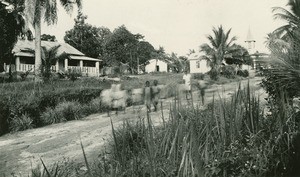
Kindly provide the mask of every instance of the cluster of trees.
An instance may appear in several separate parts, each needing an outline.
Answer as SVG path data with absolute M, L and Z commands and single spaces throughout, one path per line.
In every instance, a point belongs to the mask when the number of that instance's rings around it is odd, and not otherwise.
M 170 55 L 166 54 L 163 46 L 156 50 L 149 42 L 145 40 L 143 35 L 131 33 L 124 25 L 117 28 L 112 31 L 105 27 L 97 27 L 86 23 L 87 16 L 83 15 L 81 12 L 81 0 L 72 1 L 64 0 L 59 1 L 67 12 L 71 14 L 74 4 L 78 7 L 78 14 L 73 29 L 67 31 L 64 37 L 65 42 L 73 46 L 90 57 L 96 58 L 100 58 L 104 60 L 103 64 L 110 66 L 128 65 L 131 72 L 133 73 L 137 71 L 138 65 L 145 64 L 149 59 L 154 58 L 171 61 L 174 61 L 174 70 L 178 72 L 182 70 L 186 58 L 182 57 L 178 57 L 174 53 Z M 1 7 L 0 16 L 1 33 L 0 40 L 1 41 L 0 62 L 3 63 L 5 58 L 7 60 L 9 54 L 11 59 L 12 57 L 11 51 L 17 40 L 20 35 L 27 35 L 27 38 L 31 40 L 35 39 L 35 68 L 42 68 L 40 64 L 45 63 L 43 55 L 44 51 L 41 46 L 41 40 L 52 41 L 56 41 L 56 36 L 45 34 L 41 35 L 41 21 L 43 20 L 49 25 L 55 24 L 57 21 L 57 3 L 52 3 L 52 0 L 43 0 L 39 1 L 33 0 L 7 0 L 7 4 L 0 3 Z M 27 29 L 29 25 L 33 26 L 35 31 L 35 35 L 33 38 L 31 31 Z M 41 70 L 35 70 L 35 75 L 39 77 Z M 10 6 L 9 10 L 6 6 Z
M 137 72 L 138 65 L 145 64 L 149 59 L 154 58 L 163 60 L 174 59 L 176 62 L 178 59 L 176 55 L 170 55 L 166 54 L 164 48 L 160 47 L 156 50 L 149 42 L 145 40 L 143 34 L 134 34 L 131 32 L 123 25 L 117 28 L 112 31 L 105 27 L 97 27 L 87 23 L 86 22 L 87 17 L 80 12 L 75 20 L 75 25 L 71 30 L 67 31 L 64 37 L 65 42 L 73 46 L 85 54 L 90 57 L 96 58 L 100 58 L 103 60 L 103 64 L 109 66 L 119 66 L 125 64 L 129 66 L 130 72 L 135 73 Z

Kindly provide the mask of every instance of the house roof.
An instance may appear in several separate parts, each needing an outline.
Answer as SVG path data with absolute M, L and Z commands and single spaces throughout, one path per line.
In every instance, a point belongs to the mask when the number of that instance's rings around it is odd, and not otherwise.
M 70 55 L 69 57 L 70 59 L 79 60 L 94 61 L 103 61 L 100 59 L 92 58 L 84 56 L 78 56 Z
M 166 64 L 171 63 L 169 61 L 160 59 L 151 59 L 147 61 L 149 61 L 149 63 L 148 64 L 156 61 L 157 60 L 162 61 L 160 62 L 168 63 Z
M 191 54 L 188 58 L 188 60 L 199 60 L 200 59 L 201 61 L 201 56 L 205 55 L 205 53 L 203 52 L 199 52 Z
M 61 43 L 49 41 L 41 41 L 41 46 L 45 47 L 48 49 L 49 49 L 58 45 L 60 45 L 57 52 L 58 55 L 65 53 L 71 55 L 85 56 L 84 55 L 84 54 L 76 49 L 70 45 L 66 43 Z M 30 52 L 26 52 L 32 50 L 33 51 L 35 50 L 35 46 L 34 41 L 24 40 L 18 40 L 18 41 L 12 51 L 14 54 L 15 52 L 15 56 L 24 56 L 25 54 L 26 53 L 26 57 Z

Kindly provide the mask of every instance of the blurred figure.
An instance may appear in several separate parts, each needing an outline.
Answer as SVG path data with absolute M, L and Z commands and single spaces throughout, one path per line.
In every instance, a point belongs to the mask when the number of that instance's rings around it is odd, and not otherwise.
M 152 90 L 150 86 L 150 82 L 148 81 L 145 82 L 144 95 L 144 101 L 147 108 L 147 112 L 151 112 L 151 104 Z
M 159 101 L 160 95 L 160 87 L 158 85 L 158 81 L 156 80 L 154 80 L 153 85 L 151 88 L 152 88 L 152 101 L 154 108 L 155 113 L 157 110 L 157 106 Z
M 192 97 L 191 88 L 191 74 L 187 72 L 189 71 L 187 70 L 185 70 L 183 77 L 185 88 L 186 99 L 188 100 L 189 99 L 188 96 L 189 94 L 191 98 Z
M 200 79 L 197 84 L 198 89 L 200 90 L 200 95 L 198 96 L 201 96 L 202 104 L 203 106 L 205 103 L 205 89 L 207 88 L 207 84 L 208 84 L 204 79 L 204 75 L 202 75 L 201 74 Z
M 101 103 L 102 104 L 106 106 L 107 108 L 107 115 L 110 116 L 110 112 L 112 104 L 111 89 L 104 89 L 106 90 L 102 90 L 100 95 Z
M 139 88 L 135 89 L 132 89 L 131 94 L 133 104 L 137 104 L 143 101 L 143 95 L 142 97 L 143 93 L 143 88 Z
M 118 111 L 122 109 L 124 109 L 124 113 L 126 109 L 127 92 L 126 90 L 122 90 L 121 88 L 121 84 L 119 83 L 116 84 L 113 84 L 112 87 L 111 91 L 112 99 L 112 107 L 116 112 L 117 115 L 118 113 Z

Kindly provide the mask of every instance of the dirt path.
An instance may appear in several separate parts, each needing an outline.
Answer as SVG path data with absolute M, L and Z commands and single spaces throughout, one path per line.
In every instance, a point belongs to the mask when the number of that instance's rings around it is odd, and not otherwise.
M 6 135 L 0 137 L 0 176 L 4 175 L 9 176 L 12 171 L 18 176 L 27 176 L 33 166 L 34 167 L 40 163 L 40 158 L 42 158 L 45 163 L 49 165 L 67 158 L 71 159 L 77 162 L 82 162 L 83 160 L 82 151 L 80 145 L 80 138 L 81 138 L 89 160 L 93 161 L 103 147 L 106 142 L 106 139 L 110 138 L 111 130 L 110 118 L 105 114 L 95 114 L 79 120 L 56 124 L 40 128 L 28 130 Z M 230 83 L 220 86 L 214 85 L 207 90 L 206 99 L 208 103 L 212 98 L 213 92 L 219 91 L 221 97 L 229 97 L 237 87 L 238 83 Z M 112 115 L 111 118 L 115 127 L 121 125 L 124 119 L 135 120 L 138 116 L 137 112 L 138 106 L 127 108 L 126 113 L 121 113 L 118 115 Z M 162 123 L 161 115 L 161 111 L 153 112 L 150 115 L 153 120 L 154 124 L 158 124 Z M 172 97 L 163 102 L 163 114 L 167 117 L 169 112 L 168 110 L 169 106 L 172 101 Z M 250 82 L 251 87 L 262 92 L 258 84 L 260 80 L 259 78 L 252 78 Z M 145 108 L 141 107 L 141 115 L 145 116 Z M 245 85 L 248 81 L 244 80 L 241 85 Z M 199 100 L 194 99 L 195 102 L 199 102 Z

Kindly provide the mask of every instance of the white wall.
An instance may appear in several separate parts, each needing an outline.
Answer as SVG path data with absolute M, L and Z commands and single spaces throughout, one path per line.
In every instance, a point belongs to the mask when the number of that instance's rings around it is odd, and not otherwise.
M 155 72 L 156 72 L 156 64 L 159 66 L 159 72 L 167 72 L 168 70 L 168 64 L 166 62 L 159 60 L 157 60 L 157 64 L 156 61 L 156 59 L 153 59 L 148 62 L 150 63 L 146 65 L 145 68 L 146 73 Z
M 194 60 L 189 60 L 190 64 L 190 73 L 205 73 L 209 71 L 210 71 L 211 68 L 208 65 L 207 67 L 207 62 L 206 60 L 192 59 Z M 197 62 L 200 62 L 200 67 L 197 66 Z

